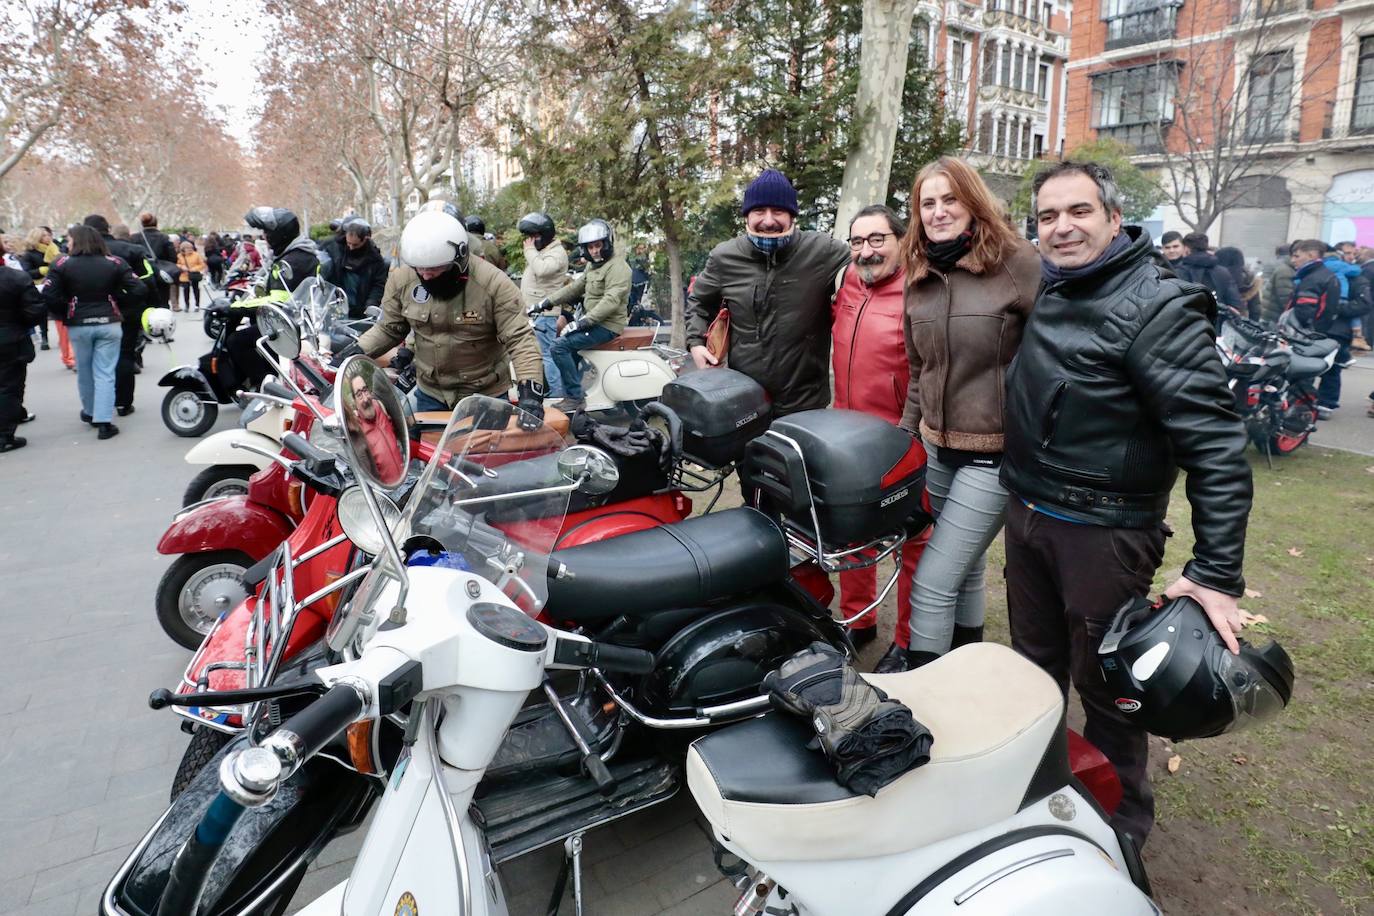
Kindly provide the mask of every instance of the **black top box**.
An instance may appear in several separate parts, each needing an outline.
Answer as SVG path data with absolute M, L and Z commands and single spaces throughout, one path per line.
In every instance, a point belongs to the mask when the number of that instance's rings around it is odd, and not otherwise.
M 740 372 L 724 368 L 712 368 L 689 372 L 665 385 L 659 401 L 678 415 L 683 425 L 683 451 L 690 459 L 707 468 L 720 468 L 743 458 L 745 445 L 768 427 L 771 417 L 771 404 L 767 394 L 759 384 Z
M 752 483 L 762 491 L 766 500 L 804 533 L 814 531 L 807 497 L 808 481 L 826 549 L 867 543 L 894 530 L 919 509 L 925 474 L 925 452 L 918 440 L 909 433 L 877 417 L 857 411 L 826 409 L 800 412 L 775 420 L 768 431 L 747 446 L 745 470 Z M 787 439 L 802 450 L 799 457 Z

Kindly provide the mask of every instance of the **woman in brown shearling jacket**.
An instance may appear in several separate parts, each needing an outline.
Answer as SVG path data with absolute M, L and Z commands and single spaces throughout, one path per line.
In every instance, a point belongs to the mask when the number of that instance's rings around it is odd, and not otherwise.
M 1041 272 L 1037 249 L 1010 230 L 1003 209 L 976 172 L 959 159 L 944 157 L 922 168 L 912 188 L 913 227 L 902 243 L 907 275 L 904 326 L 910 379 L 901 426 L 923 439 L 928 454 L 927 487 L 937 523 L 917 569 L 912 590 L 909 646 L 894 644 L 879 664 L 879 671 L 898 671 L 919 666 L 960 645 L 981 640 L 985 602 L 985 552 L 1003 524 L 1008 493 L 998 483 L 1003 431 L 1004 379 L 1037 293 Z

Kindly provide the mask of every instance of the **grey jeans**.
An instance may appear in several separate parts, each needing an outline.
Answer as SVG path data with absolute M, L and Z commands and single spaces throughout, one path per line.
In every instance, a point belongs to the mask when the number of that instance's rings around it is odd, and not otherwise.
M 1005 521 L 1008 492 L 999 485 L 999 469 L 973 466 L 954 468 L 941 463 L 935 456 L 935 448 L 927 444 L 928 456 L 926 482 L 936 523 L 916 571 L 911 596 L 911 630 L 910 649 L 943 654 L 950 649 L 954 626 L 980 627 L 985 619 L 985 553 Z

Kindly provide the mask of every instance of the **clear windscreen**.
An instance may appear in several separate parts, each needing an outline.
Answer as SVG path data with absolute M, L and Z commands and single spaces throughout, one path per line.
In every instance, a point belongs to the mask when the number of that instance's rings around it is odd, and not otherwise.
M 409 565 L 439 565 L 471 571 L 494 583 L 528 612 L 536 612 L 546 601 L 548 558 L 562 526 L 570 500 L 569 482 L 559 471 L 558 458 L 571 440 L 506 400 L 476 395 L 460 402 L 441 435 L 430 442 L 434 451 L 403 513 L 400 530 L 412 546 L 422 546 L 411 554 Z
M 286 308 L 302 329 L 303 337 L 317 345 L 319 336 L 328 334 L 335 321 L 347 319 L 348 303 L 344 290 L 316 276 L 311 276 L 302 281 L 292 293 Z

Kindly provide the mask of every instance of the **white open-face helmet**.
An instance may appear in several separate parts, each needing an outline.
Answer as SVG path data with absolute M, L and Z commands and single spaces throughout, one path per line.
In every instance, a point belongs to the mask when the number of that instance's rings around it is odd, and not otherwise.
M 400 258 L 406 264 L 415 269 L 437 268 L 455 264 L 460 273 L 467 273 L 469 250 L 467 232 L 460 221 L 443 211 L 426 211 L 419 213 L 407 223 L 402 233 L 400 243 Z
M 170 309 L 164 307 L 147 309 L 143 312 L 141 320 L 143 329 L 151 339 L 156 341 L 169 342 L 173 339 L 176 326 L 176 320 L 174 314 Z

